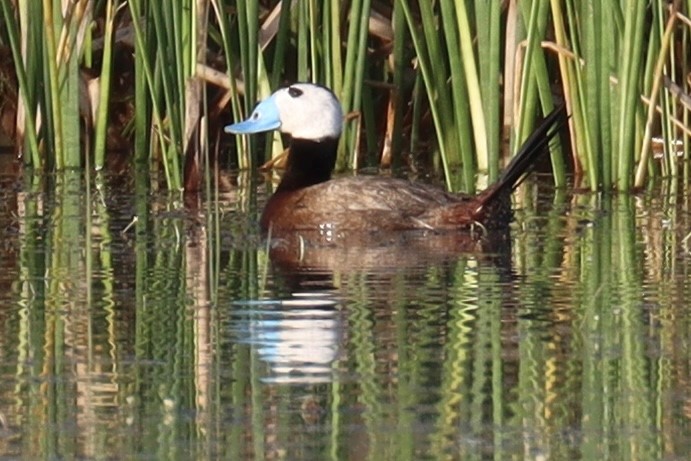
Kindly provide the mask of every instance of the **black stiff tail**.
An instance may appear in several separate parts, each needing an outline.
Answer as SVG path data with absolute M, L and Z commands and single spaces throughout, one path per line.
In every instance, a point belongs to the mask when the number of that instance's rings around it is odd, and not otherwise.
M 485 197 L 483 202 L 488 203 L 495 196 L 500 195 L 516 188 L 522 181 L 536 166 L 536 162 L 542 154 L 546 153 L 553 138 L 557 136 L 569 118 L 564 104 L 551 112 L 537 127 L 523 144 L 517 153 L 506 167 L 499 179 L 491 188 L 492 192 Z

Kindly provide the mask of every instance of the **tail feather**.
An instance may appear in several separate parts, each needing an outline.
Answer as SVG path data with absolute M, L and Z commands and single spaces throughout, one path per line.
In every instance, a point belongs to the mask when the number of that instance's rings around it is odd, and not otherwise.
M 496 197 L 515 189 L 535 167 L 537 159 L 546 152 L 553 138 L 557 136 L 569 117 L 563 104 L 551 112 L 537 127 L 531 134 L 504 170 L 498 181 L 483 193 L 481 202 L 476 212 L 480 212 L 484 206 L 489 203 Z

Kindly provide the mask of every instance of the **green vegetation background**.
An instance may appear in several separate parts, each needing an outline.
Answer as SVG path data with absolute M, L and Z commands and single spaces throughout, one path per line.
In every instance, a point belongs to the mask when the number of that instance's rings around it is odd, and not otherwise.
M 84 167 L 102 169 L 114 147 L 132 149 L 134 160 L 162 173 L 171 190 L 198 187 L 218 147 L 221 124 L 244 116 L 257 101 L 281 85 L 296 81 L 312 81 L 331 86 L 340 98 L 348 116 L 339 159 L 339 168 L 424 162 L 439 163 L 449 189 L 474 191 L 478 170 L 494 181 L 507 153 L 528 135 L 537 118 L 559 104 L 566 104 L 572 116 L 568 142 L 554 148 L 551 165 L 557 187 L 565 185 L 567 172 L 573 172 L 579 185 L 595 190 L 630 190 L 660 176 L 683 177 L 688 184 L 691 0 L 624 0 L 605 2 L 597 0 L 411 1 L 191 1 L 169 2 L 105 0 L 64 2 L 54 1 L 1 0 L 0 45 L 14 66 L 2 70 L 7 94 L 14 96 L 12 134 L 26 165 L 38 170 Z M 237 168 L 252 168 L 282 151 L 281 139 L 276 135 L 261 149 L 248 139 L 237 139 L 230 158 Z

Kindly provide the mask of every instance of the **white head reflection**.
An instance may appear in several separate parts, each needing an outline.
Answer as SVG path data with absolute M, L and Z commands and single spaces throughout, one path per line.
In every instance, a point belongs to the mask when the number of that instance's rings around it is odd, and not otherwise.
M 338 359 L 342 328 L 339 307 L 335 300 L 324 297 L 324 293 L 320 293 L 318 297 L 303 293 L 290 300 L 253 301 L 239 302 L 234 304 L 242 309 L 235 309 L 238 342 L 250 344 L 257 353 L 260 359 L 269 365 L 270 373 L 262 381 L 277 383 L 321 383 L 334 381 L 334 373 L 333 362 Z

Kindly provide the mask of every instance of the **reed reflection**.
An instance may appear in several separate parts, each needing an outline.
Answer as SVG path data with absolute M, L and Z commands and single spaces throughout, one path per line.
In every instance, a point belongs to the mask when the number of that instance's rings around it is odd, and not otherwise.
M 240 205 L 228 204 L 230 225 L 207 226 L 202 206 L 196 213 L 181 213 L 167 196 L 141 194 L 147 201 L 135 207 L 133 198 L 119 193 L 89 203 L 59 180 L 52 195 L 26 185 L 24 191 L 0 190 L 6 206 L 0 210 L 6 243 L 0 251 L 0 311 L 5 329 L 0 341 L 4 367 L 0 397 L 0 455 L 10 458 L 100 457 L 175 459 L 470 459 L 526 457 L 572 458 L 681 459 L 688 451 L 688 343 L 689 203 L 687 198 L 573 196 L 571 201 L 521 207 L 510 236 L 410 234 L 362 236 L 359 242 L 327 236 L 275 242 L 268 248 L 247 236 Z M 136 211 L 137 225 L 122 233 Z M 89 213 L 84 205 L 99 202 Z

